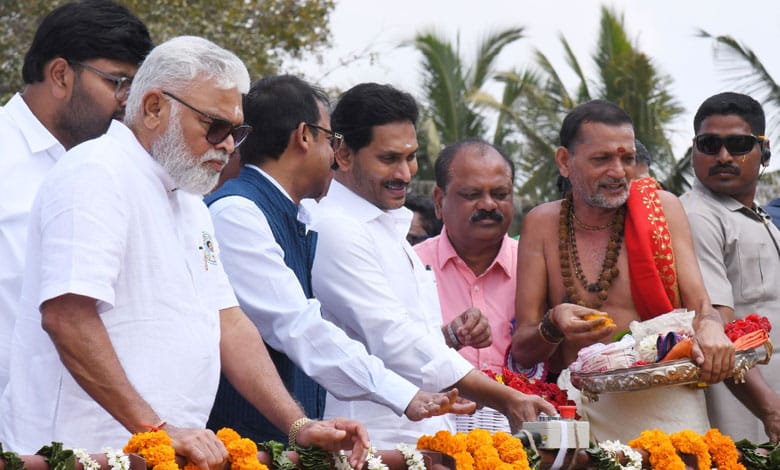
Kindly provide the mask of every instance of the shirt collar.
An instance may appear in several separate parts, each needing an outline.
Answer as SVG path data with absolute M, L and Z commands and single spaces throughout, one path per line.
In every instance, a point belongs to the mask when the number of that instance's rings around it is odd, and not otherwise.
M 254 170 L 259 173 L 267 179 L 288 199 L 292 202 L 294 202 L 293 200 L 283 186 L 274 178 L 269 174 L 259 167 L 255 165 L 251 164 L 245 164 L 244 166 Z
M 113 119 L 106 134 L 120 141 L 124 148 L 133 147 L 135 149 L 129 149 L 129 153 L 143 155 L 147 156 L 142 161 L 145 166 L 156 176 L 159 178 L 164 187 L 167 192 L 171 192 L 178 189 L 176 182 L 173 179 L 157 160 L 143 147 L 131 129 L 121 122 Z
M 261 168 L 253 164 L 245 164 L 244 166 L 258 172 L 258 173 L 264 177 L 288 199 L 294 203 L 294 201 L 285 189 L 273 176 L 266 172 Z M 298 209 L 297 220 L 308 226 L 312 224 L 313 218 L 312 211 L 302 204 L 297 204 Z M 316 201 L 314 201 L 314 207 L 316 207 Z
M 755 209 L 747 207 L 735 199 L 729 196 L 715 193 L 705 186 L 698 178 L 694 178 L 693 186 L 693 190 L 702 194 L 714 200 L 723 206 L 728 210 L 732 212 L 739 212 L 755 220 L 763 222 L 763 219 L 768 219 L 769 217 L 763 209 L 754 202 L 754 207 Z
M 3 108 L 17 125 L 32 153 L 44 152 L 51 149 L 50 155 L 57 161 L 66 151 L 62 145 L 37 118 L 19 93 L 16 93 L 6 104 Z
M 502 240 L 500 249 L 495 258 L 485 272 L 486 273 L 498 266 L 508 278 L 513 275 L 512 256 L 512 249 L 507 241 L 509 237 L 505 235 Z M 441 233 L 438 237 L 438 250 L 439 270 L 443 269 L 448 262 L 454 262 L 460 258 L 450 241 L 448 235 L 446 225 L 442 229 Z
M 411 225 L 413 216 L 413 212 L 405 207 L 385 211 L 379 208 L 334 179 L 331 183 L 327 195 L 323 201 L 323 208 L 333 204 L 344 207 L 348 207 L 350 215 L 360 221 L 366 223 L 375 220 L 381 220 L 386 219 L 393 223 L 396 231 L 405 239 Z

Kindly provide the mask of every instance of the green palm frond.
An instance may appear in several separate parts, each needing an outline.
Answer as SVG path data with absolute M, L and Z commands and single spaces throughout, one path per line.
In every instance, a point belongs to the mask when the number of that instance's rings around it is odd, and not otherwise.
M 736 90 L 751 96 L 763 105 L 770 124 L 769 128 L 777 129 L 780 122 L 780 87 L 753 50 L 729 36 L 725 35 L 715 36 L 702 29 L 698 29 L 697 36 L 714 40 L 714 52 L 720 68 L 725 74 L 726 80 L 732 84 Z
M 516 27 L 503 30 L 489 34 L 478 46 L 478 51 L 475 60 L 470 82 L 471 87 L 476 89 L 482 87 L 492 74 L 495 61 L 498 56 L 506 46 L 517 41 L 523 37 L 524 27 Z
M 461 98 L 466 87 L 463 74 L 462 65 L 458 52 L 452 45 L 434 31 L 418 34 L 412 43 L 423 56 L 423 89 L 430 108 L 436 110 L 432 114 L 432 118 L 445 143 L 450 143 L 457 139 L 458 131 L 462 126 L 464 119 L 464 104 Z
M 564 49 L 566 58 L 566 62 L 576 74 L 580 81 L 577 94 L 577 102 L 585 102 L 591 100 L 591 95 L 589 89 L 588 82 L 579 63 L 576 56 L 570 46 L 569 43 L 563 35 L 560 35 L 560 41 Z M 565 103 L 567 107 L 571 108 L 574 107 L 574 103 Z

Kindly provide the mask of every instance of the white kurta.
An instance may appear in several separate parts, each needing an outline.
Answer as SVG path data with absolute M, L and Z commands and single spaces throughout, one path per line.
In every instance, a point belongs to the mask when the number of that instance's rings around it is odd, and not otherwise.
M 442 320 L 433 272 L 426 269 L 405 238 L 411 222 L 412 212 L 404 208 L 384 212 L 334 180 L 327 196 L 320 204 L 314 228 L 319 235 L 313 270 L 313 289 L 323 308 L 323 315 L 346 331 L 348 335 L 362 342 L 370 353 L 381 358 L 387 366 L 424 390 L 437 391 L 450 387 L 474 368 L 453 349 L 447 347 L 440 329 Z M 365 422 L 373 443 L 378 448 L 392 448 L 399 442 L 415 443 L 420 434 L 431 434 L 442 429 L 454 430 L 454 421 L 449 417 L 438 417 L 416 422 L 398 416 L 385 406 L 366 401 L 342 401 L 328 394 L 325 416 L 346 416 Z
M 350 338 L 337 326 L 323 318 L 320 312 L 320 303 L 315 299 L 308 299 L 294 273 L 285 263 L 283 249 L 276 241 L 264 214 L 255 203 L 242 196 L 228 196 L 215 201 L 210 208 L 221 250 L 221 257 L 242 309 L 257 326 L 266 342 L 273 348 L 286 354 L 308 375 L 336 396 L 346 400 L 355 399 L 370 400 L 390 407 L 397 414 L 401 416 L 419 388 L 386 368 L 379 358 L 369 355 L 361 343 Z M 289 198 L 284 188 L 269 175 L 253 165 L 246 165 L 264 176 Z M 304 222 L 310 218 L 304 206 L 300 206 L 299 219 Z
M 3 196 L 0 200 L 0 395 L 7 384 L 12 332 L 19 306 L 24 270 L 25 249 L 29 214 L 36 194 L 43 179 L 51 168 L 65 152 L 64 148 L 33 114 L 21 96 L 16 93 L 0 111 L 0 173 L 3 179 Z
M 156 161 L 142 148 L 128 128 L 115 120 L 106 135 L 76 147 L 53 169 L 43 183 L 31 214 L 21 312 L 12 341 L 11 380 L 0 402 L 1 438 L 6 446 L 20 453 L 31 453 L 50 441 L 62 441 L 66 448 L 83 447 L 94 453 L 106 445 L 121 449 L 131 434 L 85 393 L 63 365 L 49 337 L 41 328 L 40 304 L 68 292 L 97 299 L 97 308 L 124 370 L 133 386 L 162 418 L 175 426 L 204 427 L 216 393 L 219 376 L 219 310 L 238 305 L 218 259 L 209 213 L 199 196 L 174 189 L 173 181 Z

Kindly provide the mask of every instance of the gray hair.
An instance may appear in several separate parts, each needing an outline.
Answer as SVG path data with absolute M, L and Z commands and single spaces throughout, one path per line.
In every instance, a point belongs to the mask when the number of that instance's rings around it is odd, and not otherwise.
M 135 75 L 126 106 L 125 122 L 130 125 L 140 118 L 143 96 L 151 90 L 162 89 L 175 93 L 186 91 L 194 79 L 212 80 L 217 88 L 226 90 L 236 88 L 243 94 L 249 91 L 250 81 L 248 71 L 242 61 L 233 53 L 206 39 L 194 36 L 180 36 L 171 39 L 155 47 L 146 58 Z

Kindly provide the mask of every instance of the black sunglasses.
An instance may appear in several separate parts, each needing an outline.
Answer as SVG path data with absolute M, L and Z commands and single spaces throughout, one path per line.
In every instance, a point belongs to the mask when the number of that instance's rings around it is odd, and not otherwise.
M 328 134 L 328 138 L 331 146 L 334 152 L 338 150 L 341 145 L 343 141 L 343 135 L 339 133 L 315 124 L 305 123 L 308 126 L 322 131 Z
M 129 94 L 131 83 L 132 85 L 132 78 L 130 77 L 115 75 L 101 70 L 95 67 L 85 63 L 77 61 L 69 61 L 70 64 L 84 68 L 96 74 L 109 81 L 113 82 L 115 86 L 114 95 L 118 101 L 122 101 L 126 100 Z
M 748 153 L 754 148 L 755 144 L 759 144 L 763 142 L 765 136 L 758 136 L 750 134 L 742 135 L 731 135 L 723 137 L 716 134 L 702 134 L 694 137 L 693 142 L 699 152 L 708 155 L 716 155 L 720 152 L 722 147 L 725 146 L 728 152 L 733 156 L 744 155 Z
M 234 126 L 230 121 L 214 116 L 208 114 L 200 110 L 185 102 L 171 93 L 166 91 L 162 91 L 163 94 L 210 120 L 210 123 L 206 135 L 206 139 L 211 145 L 216 145 L 224 141 L 231 134 L 234 141 L 234 147 L 238 148 L 243 142 L 252 130 L 251 125 L 243 124 Z

